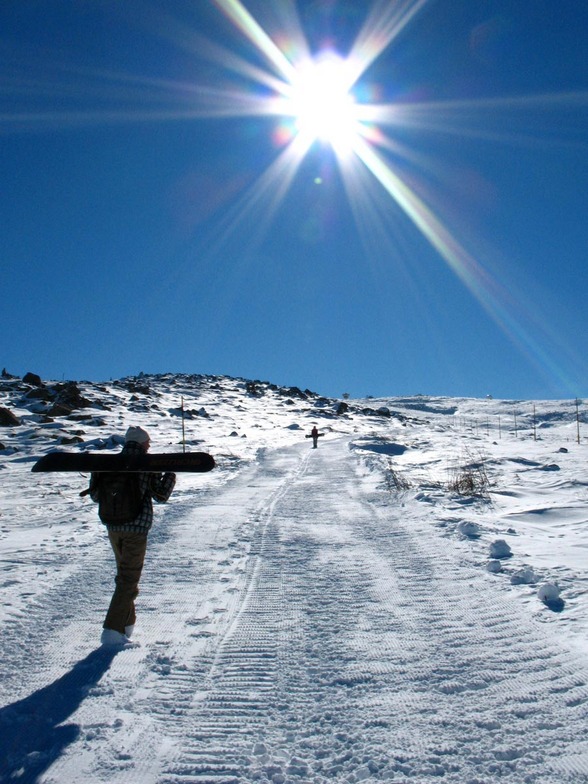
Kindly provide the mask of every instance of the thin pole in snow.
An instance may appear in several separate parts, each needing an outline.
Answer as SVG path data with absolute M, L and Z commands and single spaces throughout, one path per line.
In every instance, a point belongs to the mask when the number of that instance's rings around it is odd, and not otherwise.
M 186 449 L 185 436 L 185 427 L 184 404 L 184 399 L 182 395 L 181 400 L 181 404 L 182 426 L 182 440 L 183 452 L 185 453 Z

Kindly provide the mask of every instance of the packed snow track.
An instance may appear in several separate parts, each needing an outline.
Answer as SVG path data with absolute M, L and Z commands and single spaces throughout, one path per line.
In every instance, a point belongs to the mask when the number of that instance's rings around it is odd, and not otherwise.
M 208 784 L 387 781 L 424 784 L 441 781 L 459 784 L 577 784 L 588 781 L 588 677 L 585 660 L 559 644 L 554 626 L 536 623 L 523 606 L 496 589 L 493 576 L 474 565 L 454 543 L 429 526 L 418 499 L 392 492 L 350 446 L 350 438 L 324 439 L 315 451 L 307 443 L 261 452 L 256 462 L 231 475 L 222 487 L 180 481 L 168 507 L 157 509 L 138 606 L 137 647 L 114 652 L 96 647 L 102 614 L 109 597 L 113 567 L 105 536 L 70 557 L 75 565 L 30 606 L 27 618 L 15 618 L 4 630 L 4 654 L 19 674 L 2 685 L 1 725 L 6 753 L 0 769 L 3 782 Z

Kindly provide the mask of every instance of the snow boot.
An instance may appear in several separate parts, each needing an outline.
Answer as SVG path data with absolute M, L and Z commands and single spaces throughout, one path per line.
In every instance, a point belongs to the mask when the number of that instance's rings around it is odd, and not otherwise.
M 138 647 L 138 643 L 133 643 L 126 635 L 112 629 L 104 628 L 101 635 L 101 645 L 111 647 Z

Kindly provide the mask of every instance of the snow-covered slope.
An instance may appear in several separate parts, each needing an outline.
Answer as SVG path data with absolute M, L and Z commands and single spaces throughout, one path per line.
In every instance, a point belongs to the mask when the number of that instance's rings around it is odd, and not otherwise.
M 183 782 L 354 782 L 365 781 L 539 784 L 588 782 L 588 660 L 586 424 L 577 422 L 575 403 L 413 398 L 340 402 L 299 390 L 230 378 L 167 375 L 96 384 L 35 384 L 7 378 L 0 381 L 0 405 L 19 420 L 0 427 L 0 643 L 0 780 L 10 782 Z M 30 474 L 34 460 L 51 449 L 116 451 L 129 424 L 140 424 L 152 434 L 152 451 L 210 450 L 219 466 L 208 475 L 181 475 L 169 504 L 157 508 L 138 602 L 137 647 L 117 652 L 97 646 L 112 587 L 113 557 L 93 503 L 78 496 L 88 479 L 76 474 Z M 305 436 L 315 423 L 323 434 L 315 451 Z

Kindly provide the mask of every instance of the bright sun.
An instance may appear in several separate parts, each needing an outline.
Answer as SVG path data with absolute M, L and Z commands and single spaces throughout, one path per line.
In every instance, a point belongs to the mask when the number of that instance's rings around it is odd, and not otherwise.
M 294 116 L 297 130 L 310 144 L 317 139 L 329 143 L 337 152 L 347 152 L 351 150 L 359 131 L 355 102 L 350 92 L 351 82 L 348 68 L 344 60 L 332 53 L 329 53 L 299 68 L 292 83 L 292 91 L 290 97 L 290 112 Z

